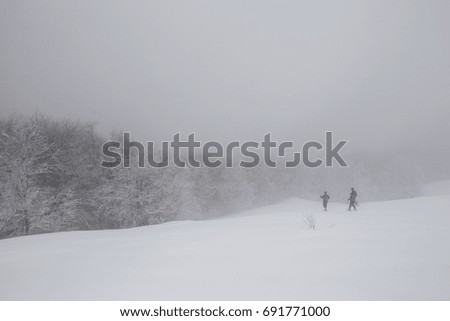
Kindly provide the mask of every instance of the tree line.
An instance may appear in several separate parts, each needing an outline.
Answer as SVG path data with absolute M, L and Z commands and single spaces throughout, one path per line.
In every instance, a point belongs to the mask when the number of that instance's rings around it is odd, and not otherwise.
M 362 200 L 398 198 L 414 196 L 421 182 L 416 165 L 397 159 L 389 163 L 372 157 L 362 158 L 348 168 L 337 169 L 273 168 L 262 166 L 255 168 L 226 167 L 210 168 L 204 166 L 197 168 L 169 166 L 164 168 L 138 167 L 109 169 L 100 166 L 102 159 L 101 148 L 105 140 L 96 131 L 92 123 L 62 119 L 54 119 L 41 114 L 30 117 L 12 115 L 0 120 L 0 238 L 60 231 L 128 228 L 184 219 L 204 219 L 268 204 L 292 196 L 314 199 L 324 190 L 333 192 L 333 201 L 338 201 L 339 191 L 346 197 L 348 186 L 357 186 Z
M 195 169 L 170 166 L 166 168 L 131 168 L 105 169 L 100 166 L 102 160 L 101 147 L 105 140 L 97 134 L 93 124 L 69 120 L 57 120 L 41 115 L 30 117 L 13 115 L 0 121 L 0 238 L 59 231 L 124 228 L 154 224 L 180 219 L 200 219 L 251 207 L 258 203 L 262 204 L 272 199 L 270 188 L 273 184 L 269 181 L 264 182 L 263 178 L 268 176 L 255 171 L 243 173 L 241 168 Z M 254 195 L 260 195 L 259 200 L 265 202 L 258 202 Z

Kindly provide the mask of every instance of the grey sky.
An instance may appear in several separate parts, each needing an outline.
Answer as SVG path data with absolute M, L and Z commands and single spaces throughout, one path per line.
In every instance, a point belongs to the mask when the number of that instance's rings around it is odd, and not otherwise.
M 18 111 L 27 115 L 37 110 L 56 117 L 67 117 L 98 122 L 100 131 L 107 135 L 113 129 L 130 130 L 137 137 L 148 140 L 169 138 L 178 131 L 186 134 L 194 130 L 201 138 L 222 140 L 258 138 L 270 130 L 277 139 L 288 139 L 302 142 L 323 134 L 327 130 L 334 130 L 338 139 L 351 139 L 353 146 L 396 147 L 434 139 L 436 146 L 448 147 L 450 112 L 450 1 L 142 1 L 24 1 L 0 0 L 0 114 Z

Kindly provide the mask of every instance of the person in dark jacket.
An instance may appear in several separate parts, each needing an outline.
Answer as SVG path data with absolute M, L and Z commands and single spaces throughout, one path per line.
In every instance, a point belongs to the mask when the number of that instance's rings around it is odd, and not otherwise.
M 320 197 L 323 201 L 324 212 L 325 211 L 327 211 L 327 207 L 328 201 L 330 198 L 330 197 L 327 193 L 327 191 L 325 191 L 323 195 L 320 196 Z
M 355 191 L 353 187 L 352 186 L 350 196 L 348 200 L 349 202 L 349 206 L 348 211 L 350 211 L 352 207 L 356 210 L 356 202 L 357 192 Z

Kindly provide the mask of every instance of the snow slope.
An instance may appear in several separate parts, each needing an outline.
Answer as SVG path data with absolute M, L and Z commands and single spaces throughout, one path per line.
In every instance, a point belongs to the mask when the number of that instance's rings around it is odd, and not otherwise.
M 421 192 L 422 196 L 427 196 L 446 195 L 450 195 L 450 180 L 443 180 L 445 181 L 440 181 L 433 183 L 427 184 L 423 187 Z
M 347 212 L 345 204 L 330 203 L 328 212 L 322 212 L 320 202 L 311 202 L 297 199 L 223 218 L 205 221 L 185 221 L 125 230 L 68 232 L 0 240 L 0 299 L 45 300 L 296 300 L 450 300 L 450 196 L 436 196 L 403 200 L 362 204 L 357 212 Z M 317 225 L 315 230 L 309 229 L 304 218 L 313 215 Z

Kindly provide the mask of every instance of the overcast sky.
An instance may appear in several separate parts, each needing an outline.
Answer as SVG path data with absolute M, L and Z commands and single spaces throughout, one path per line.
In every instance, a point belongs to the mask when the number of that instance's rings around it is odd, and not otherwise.
M 137 137 L 147 140 L 170 138 L 175 132 L 189 133 L 195 131 L 200 138 L 225 140 L 259 138 L 270 130 L 275 138 L 304 142 L 328 130 L 334 131 L 338 139 L 350 139 L 354 147 L 378 148 L 404 146 L 433 139 L 431 146 L 449 147 L 450 95 L 450 1 L 207 1 L 39 1 L 0 0 L 0 115 L 18 111 L 26 115 L 38 111 L 53 116 L 95 121 L 103 134 L 107 135 L 113 130 L 129 130 Z

